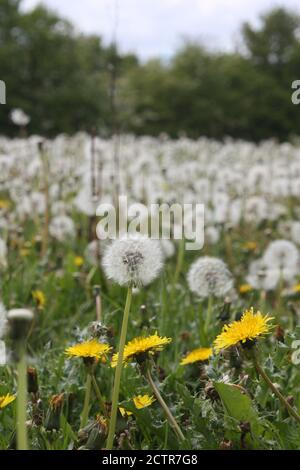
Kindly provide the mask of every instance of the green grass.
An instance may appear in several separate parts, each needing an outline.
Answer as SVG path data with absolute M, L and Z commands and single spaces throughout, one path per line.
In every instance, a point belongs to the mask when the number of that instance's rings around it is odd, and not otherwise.
M 236 288 L 243 283 L 250 262 L 259 256 L 269 241 L 264 234 L 264 228 L 242 227 L 233 231 L 230 236 L 230 251 L 223 235 L 218 245 L 205 247 L 200 253 L 186 252 L 181 273 L 175 286 L 176 256 L 167 262 L 162 275 L 152 284 L 134 295 L 130 315 L 127 340 L 156 332 L 172 338 L 172 342 L 155 358 L 156 366 L 155 375 L 161 392 L 186 437 L 186 441 L 181 443 L 167 423 L 163 412 L 157 402 L 146 408 L 137 411 L 131 397 L 152 392 L 136 368 L 130 365 L 123 369 L 120 398 L 120 403 L 134 414 L 126 418 L 118 417 L 116 447 L 122 449 L 216 449 L 228 447 L 234 449 L 300 449 L 300 428 L 257 376 L 252 364 L 234 350 L 224 355 L 214 356 L 205 371 L 197 365 L 181 366 L 179 362 L 186 352 L 200 346 L 209 345 L 221 330 L 224 323 L 236 318 L 245 308 L 260 306 L 260 292 L 253 291 L 239 298 L 235 305 L 230 308 L 228 317 L 221 319 L 225 302 L 214 299 L 211 323 L 206 335 L 201 326 L 201 316 L 206 314 L 207 300 L 201 303 L 188 291 L 186 273 L 192 261 L 199 255 L 207 254 L 220 257 L 227 262 L 234 275 Z M 26 226 L 23 234 L 10 242 L 8 269 L 1 274 L 1 296 L 7 308 L 30 307 L 36 311 L 35 322 L 28 341 L 28 364 L 37 369 L 39 389 L 38 394 L 30 393 L 27 412 L 30 449 L 42 449 L 105 448 L 106 432 L 95 420 L 100 411 L 96 397 L 92 394 L 89 425 L 84 432 L 79 432 L 85 389 L 86 371 L 81 359 L 67 359 L 64 353 L 66 347 L 84 337 L 88 324 L 96 319 L 95 301 L 92 286 L 99 284 L 101 288 L 103 320 L 110 332 L 108 340 L 113 348 L 117 346 L 126 294 L 126 290 L 104 280 L 103 273 L 85 263 L 79 270 L 74 263 L 74 256 L 83 255 L 87 240 L 87 220 L 77 220 L 83 229 L 82 237 L 66 244 L 51 242 L 47 259 L 41 259 L 38 244 L 32 243 L 26 256 L 20 256 L 20 250 L 25 241 L 32 240 L 39 228 L 31 225 Z M 300 411 L 300 380 L 299 367 L 291 363 L 292 341 L 300 337 L 300 329 L 295 318 L 291 322 L 290 303 L 299 308 L 299 298 L 282 298 L 279 305 L 277 293 L 267 296 L 264 313 L 270 313 L 285 330 L 285 343 L 276 340 L 274 333 L 259 341 L 258 347 L 262 365 L 285 397 L 293 397 L 294 407 Z M 0 449 L 6 449 L 15 447 L 15 402 L 0 411 Z M 114 372 L 107 363 L 98 363 L 96 370 L 97 382 L 106 401 L 110 403 Z M 0 369 L 0 395 L 16 392 L 15 364 L 11 361 Z M 45 294 L 46 304 L 43 310 L 38 310 L 31 293 L 38 288 Z M 64 393 L 62 407 L 55 410 L 48 404 L 52 396 Z M 224 375 L 228 383 L 241 385 L 243 391 L 222 388 L 219 384 L 224 381 Z M 243 249 L 246 240 L 255 240 L 258 246 L 256 253 Z M 141 304 L 146 306 L 145 314 L 141 312 Z

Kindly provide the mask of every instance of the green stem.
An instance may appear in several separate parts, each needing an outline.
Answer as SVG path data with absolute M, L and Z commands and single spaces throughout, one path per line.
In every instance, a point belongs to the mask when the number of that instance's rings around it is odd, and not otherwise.
M 199 338 L 201 346 L 205 346 L 206 344 L 206 337 L 204 329 L 203 312 L 203 306 L 201 302 L 199 305 Z
M 208 300 L 207 310 L 206 314 L 205 325 L 204 327 L 206 335 L 207 336 L 208 331 L 211 321 L 212 310 L 213 304 L 213 296 L 211 295 L 209 295 Z
M 92 379 L 93 388 L 94 390 L 100 405 L 100 407 L 105 417 L 106 416 L 107 418 L 107 412 L 104 400 L 100 391 L 98 384 L 94 375 L 94 374 L 91 375 Z
M 90 402 L 91 391 L 92 377 L 90 373 L 88 371 L 87 376 L 85 392 L 85 396 L 83 409 L 81 417 L 81 425 L 80 423 L 81 429 L 85 427 L 88 421 L 89 408 Z
M 174 278 L 174 286 L 177 283 L 182 269 L 184 259 L 185 247 L 185 241 L 184 236 L 180 241 L 178 251 L 177 261 L 176 266 Z
M 113 391 L 112 400 L 112 406 L 108 437 L 106 447 L 109 451 L 113 448 L 113 444 L 115 432 L 117 415 L 118 407 L 120 386 L 122 369 L 123 365 L 123 358 L 126 339 L 128 323 L 130 309 L 132 297 L 132 287 L 128 286 L 126 301 L 124 312 L 119 345 L 118 358 L 115 374 Z
M 292 417 L 293 416 L 300 424 L 300 417 L 298 413 L 295 410 L 288 402 L 272 382 L 268 376 L 258 362 L 255 352 L 254 354 L 254 351 L 252 356 L 254 365 L 257 372 L 264 380 L 268 386 L 286 408 Z
M 180 440 L 184 441 L 186 439 L 185 438 L 178 424 L 175 419 L 166 403 L 162 397 L 151 375 L 150 368 L 148 367 L 146 374 L 146 376 L 155 396 L 163 409 L 166 415 L 170 425 L 173 429 L 177 435 Z
M 17 390 L 17 450 L 28 450 L 27 435 L 26 418 L 27 396 L 27 379 L 26 356 L 26 351 L 25 344 L 23 340 L 19 346 L 19 358 L 17 368 L 18 379 Z

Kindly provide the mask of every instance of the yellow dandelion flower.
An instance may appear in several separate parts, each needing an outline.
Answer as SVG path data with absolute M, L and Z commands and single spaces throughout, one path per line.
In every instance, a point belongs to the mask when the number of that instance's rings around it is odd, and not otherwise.
M 19 254 L 20 252 L 20 256 L 22 257 L 26 257 L 29 256 L 30 252 L 30 250 L 25 248 L 21 248 Z
M 10 206 L 10 201 L 6 199 L 0 199 L 0 210 L 3 209 L 4 209 L 4 210 L 9 208 Z
M 243 284 L 239 286 L 239 290 L 240 294 L 245 294 L 253 290 L 252 286 L 249 284 Z
M 97 414 L 96 417 L 96 421 L 102 431 L 106 434 L 108 430 L 108 423 L 107 419 L 99 414 Z
M 127 410 L 123 407 L 119 407 L 119 410 L 123 418 L 127 416 L 131 416 L 133 413 L 131 411 Z
M 46 302 L 46 298 L 44 293 L 40 290 L 36 290 L 32 292 L 32 296 L 33 298 L 37 303 L 37 305 L 40 310 L 44 309 Z
M 162 350 L 165 345 L 169 344 L 172 340 L 171 338 L 163 337 L 158 336 L 156 332 L 155 334 L 147 337 L 139 337 L 135 338 L 126 344 L 124 349 L 123 362 L 128 362 L 133 359 L 142 354 L 147 354 L 152 355 L 156 352 Z M 111 367 L 115 367 L 117 365 L 118 357 L 118 353 L 113 355 Z
M 257 243 L 253 241 L 248 241 L 243 244 L 242 248 L 250 251 L 255 251 L 257 247 Z
M 16 397 L 13 395 L 8 394 L 4 396 L 0 396 L 0 409 L 2 409 L 9 405 L 10 403 L 14 401 Z
M 213 353 L 212 348 L 197 348 L 186 355 L 182 360 L 180 364 L 183 365 L 191 364 L 196 362 L 200 362 L 208 360 L 212 355 Z
M 224 325 L 222 332 L 217 337 L 214 342 L 214 347 L 217 352 L 235 345 L 239 343 L 239 342 L 244 343 L 247 341 L 253 341 L 260 336 L 269 333 L 271 326 L 267 323 L 274 318 L 267 315 L 263 316 L 261 312 L 257 311 L 255 314 L 252 307 L 251 309 L 244 312 L 242 317 L 239 321 L 235 321 L 228 325 Z
M 154 396 L 151 396 L 147 394 L 145 395 L 138 395 L 134 397 L 133 396 L 133 401 L 136 408 L 138 409 L 142 409 L 151 405 L 155 400 Z
M 57 409 L 61 408 L 64 402 L 64 398 L 65 394 L 63 393 L 59 394 L 56 394 L 51 397 L 49 401 L 49 402 L 51 409 L 57 410 Z
M 74 265 L 79 268 L 84 264 L 84 258 L 80 256 L 76 256 L 74 259 Z
M 71 357 L 91 358 L 95 358 L 99 359 L 105 354 L 109 352 L 111 348 L 108 344 L 100 343 L 95 339 L 92 340 L 77 344 L 66 349 L 65 354 Z
M 300 293 L 300 283 L 297 284 L 292 287 L 293 294 L 294 293 Z

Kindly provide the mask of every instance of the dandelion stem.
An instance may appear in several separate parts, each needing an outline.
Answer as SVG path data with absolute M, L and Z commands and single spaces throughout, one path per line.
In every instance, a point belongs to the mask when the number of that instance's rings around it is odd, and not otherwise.
M 199 314 L 198 312 L 199 318 L 199 337 L 201 345 L 203 345 L 203 347 L 206 343 L 206 337 L 204 329 L 203 312 L 203 308 L 202 304 L 200 304 L 199 309 Z
M 102 411 L 105 416 L 107 417 L 107 412 L 104 400 L 100 391 L 98 384 L 94 375 L 94 374 L 91 375 L 92 379 L 93 388 L 94 390 L 100 405 Z
M 184 236 L 180 241 L 178 251 L 177 261 L 176 266 L 174 278 L 174 286 L 177 283 L 182 269 L 184 259 L 185 247 L 185 241 Z
M 91 391 L 92 377 L 90 373 L 88 371 L 87 376 L 85 391 L 85 396 L 83 409 L 81 417 L 81 428 L 84 428 L 86 425 L 88 421 L 89 406 L 90 402 Z
M 126 340 L 128 321 L 131 303 L 132 297 L 132 288 L 133 287 L 129 286 L 127 292 L 126 302 L 123 317 L 119 346 L 118 354 L 118 358 L 115 375 L 112 399 L 112 406 L 107 443 L 106 447 L 109 451 L 113 448 L 113 444 L 115 432 L 118 406 L 121 377 L 123 362 L 124 349 Z
M 17 450 L 28 450 L 27 436 L 26 419 L 27 395 L 27 379 L 26 356 L 26 352 L 25 343 L 22 339 L 19 346 L 19 355 L 17 369 L 18 378 L 17 393 Z
M 212 309 L 213 305 L 213 296 L 209 294 L 208 301 L 206 316 L 205 323 L 205 327 L 204 327 L 206 335 L 207 335 L 208 330 L 211 322 Z
M 286 408 L 292 417 L 293 416 L 300 424 L 300 416 L 295 410 L 288 402 L 272 382 L 268 376 L 258 362 L 255 352 L 253 352 L 252 356 L 254 365 L 257 372 L 264 380 L 268 386 Z
M 151 375 L 150 368 L 148 367 L 146 374 L 146 376 L 155 396 L 162 407 L 166 415 L 169 422 L 169 423 L 179 438 L 179 439 L 183 441 L 186 439 L 185 438 L 178 424 L 175 419 L 166 403 L 162 397 Z

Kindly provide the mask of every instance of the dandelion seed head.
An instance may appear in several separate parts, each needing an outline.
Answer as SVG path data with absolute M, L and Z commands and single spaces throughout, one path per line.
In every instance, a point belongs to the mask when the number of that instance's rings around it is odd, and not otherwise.
M 210 257 L 201 257 L 192 264 L 188 273 L 188 283 L 190 290 L 202 298 L 205 298 L 211 295 L 222 298 L 228 294 L 233 287 L 233 278 L 225 263 L 221 259 Z
M 297 267 L 299 259 L 299 252 L 296 246 L 291 242 L 287 240 L 281 239 L 283 240 L 276 240 L 270 243 L 265 252 L 263 258 L 263 260 L 268 267 L 273 268 L 277 268 L 281 270 L 297 271 Z
M 163 265 L 163 257 L 159 242 L 142 236 L 133 235 L 129 235 L 113 242 L 106 250 L 103 259 L 103 266 L 107 277 L 115 281 L 120 285 L 131 285 L 135 286 L 146 285 L 156 278 L 161 270 Z

